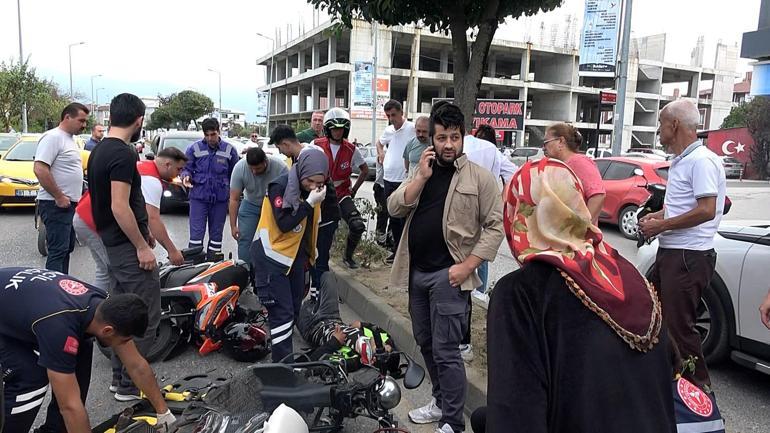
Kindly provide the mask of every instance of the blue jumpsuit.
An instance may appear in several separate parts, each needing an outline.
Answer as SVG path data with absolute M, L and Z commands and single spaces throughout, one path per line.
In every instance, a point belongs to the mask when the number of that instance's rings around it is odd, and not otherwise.
M 213 149 L 204 139 L 190 145 L 186 151 L 188 162 L 181 174 L 182 178 L 189 175 L 193 186 L 189 192 L 190 213 L 190 232 L 189 247 L 202 246 L 207 226 L 209 235 L 208 250 L 209 254 L 221 252 L 224 223 L 227 216 L 229 195 L 230 179 L 233 169 L 239 158 L 238 154 L 235 148 L 225 141 L 220 139 L 219 145 Z

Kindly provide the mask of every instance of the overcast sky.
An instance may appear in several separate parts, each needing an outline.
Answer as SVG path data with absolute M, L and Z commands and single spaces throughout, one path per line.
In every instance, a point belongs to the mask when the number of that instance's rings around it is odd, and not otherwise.
M 69 87 L 68 62 L 68 44 L 85 41 L 86 45 L 72 48 L 74 90 L 91 100 L 91 75 L 104 74 L 95 80 L 95 88 L 100 88 L 98 102 L 103 102 L 124 90 L 144 97 L 191 89 L 207 94 L 218 105 L 217 75 L 206 70 L 216 69 L 222 72 L 222 103 L 224 107 L 246 111 L 250 120 L 254 119 L 256 88 L 264 82 L 264 71 L 255 65 L 256 57 L 268 53 L 272 43 L 255 35 L 257 31 L 272 37 L 279 26 L 285 32 L 290 24 L 295 37 L 301 24 L 307 29 L 312 27 L 314 11 L 305 0 L 216 0 L 169 0 L 93 1 L 21 0 L 24 53 L 41 74 L 56 81 L 65 92 Z M 686 64 L 699 34 L 706 35 L 705 67 L 713 65 L 714 48 L 719 38 L 728 43 L 740 43 L 742 32 L 756 30 L 760 0 L 737 0 L 729 3 L 722 0 L 637 0 L 634 5 L 632 30 L 635 37 L 668 32 L 666 60 Z M 499 38 L 521 40 L 529 34 L 534 40 L 538 39 L 540 22 L 545 21 L 547 26 L 564 22 L 567 15 L 574 14 L 582 24 L 584 0 L 565 0 L 561 9 L 524 20 L 511 20 L 497 32 Z M 18 58 L 18 34 L 15 0 L 0 0 L 0 59 Z M 748 69 L 748 61 L 741 61 L 739 74 Z

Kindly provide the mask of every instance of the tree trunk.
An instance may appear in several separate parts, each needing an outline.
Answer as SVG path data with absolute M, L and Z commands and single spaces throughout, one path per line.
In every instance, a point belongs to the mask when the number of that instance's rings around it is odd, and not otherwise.
M 479 26 L 475 41 L 471 45 L 471 50 L 469 56 L 467 36 L 468 25 L 463 12 L 460 7 L 450 14 L 450 27 L 454 58 L 453 80 L 455 89 L 454 96 L 455 103 L 459 106 L 465 118 L 466 133 L 470 133 L 473 128 L 473 117 L 475 109 L 475 104 L 478 94 L 491 43 L 498 26 L 497 13 L 500 4 L 499 0 L 487 0 L 485 7 L 486 12 L 484 18 Z

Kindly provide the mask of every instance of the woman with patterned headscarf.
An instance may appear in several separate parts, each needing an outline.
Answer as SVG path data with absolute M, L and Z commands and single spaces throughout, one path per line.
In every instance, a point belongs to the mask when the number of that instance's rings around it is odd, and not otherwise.
M 544 158 L 526 163 L 514 176 L 505 193 L 504 221 L 507 238 L 513 254 L 522 267 L 499 280 L 492 295 L 488 317 L 488 385 L 487 432 L 524 433 L 657 433 L 676 432 L 671 384 L 672 376 L 665 332 L 661 330 L 661 306 L 654 289 L 635 268 L 603 239 L 601 231 L 593 224 L 584 200 L 581 182 L 565 164 L 555 159 Z

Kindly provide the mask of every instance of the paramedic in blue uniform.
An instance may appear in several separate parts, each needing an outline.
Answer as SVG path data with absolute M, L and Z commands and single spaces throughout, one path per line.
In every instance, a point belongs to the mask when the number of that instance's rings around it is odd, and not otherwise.
M 189 199 L 190 232 L 189 247 L 202 246 L 208 224 L 209 241 L 207 250 L 209 259 L 221 251 L 224 224 L 228 211 L 230 180 L 235 164 L 240 160 L 236 149 L 230 144 L 219 137 L 219 122 L 212 118 L 207 118 L 201 123 L 205 138 L 190 145 L 186 150 L 188 162 L 181 174 L 184 184 L 190 188 Z
M 131 338 L 143 335 L 148 321 L 147 304 L 135 294 L 119 294 L 108 298 L 105 291 L 55 271 L 17 267 L 0 269 L 0 362 L 4 376 L 4 433 L 20 433 L 29 431 L 44 400 L 50 383 L 54 396 L 48 408 L 46 422 L 38 431 L 57 433 L 91 433 L 91 426 L 84 406 L 90 381 L 93 337 L 101 344 L 112 348 L 121 359 L 133 381 L 141 388 L 158 413 L 159 424 L 164 432 L 175 420 L 164 401 L 151 368 L 137 350 Z
M 254 271 L 255 285 L 259 298 L 268 310 L 268 318 L 271 331 L 273 362 L 279 362 L 293 351 L 292 337 L 294 323 L 298 318 L 305 287 L 305 268 L 313 264 L 316 257 L 316 244 L 321 213 L 321 204 L 325 197 L 329 166 L 326 154 L 321 149 L 309 148 L 302 151 L 288 173 L 281 175 L 268 185 L 268 191 L 263 203 L 255 241 L 252 245 L 250 254 Z

